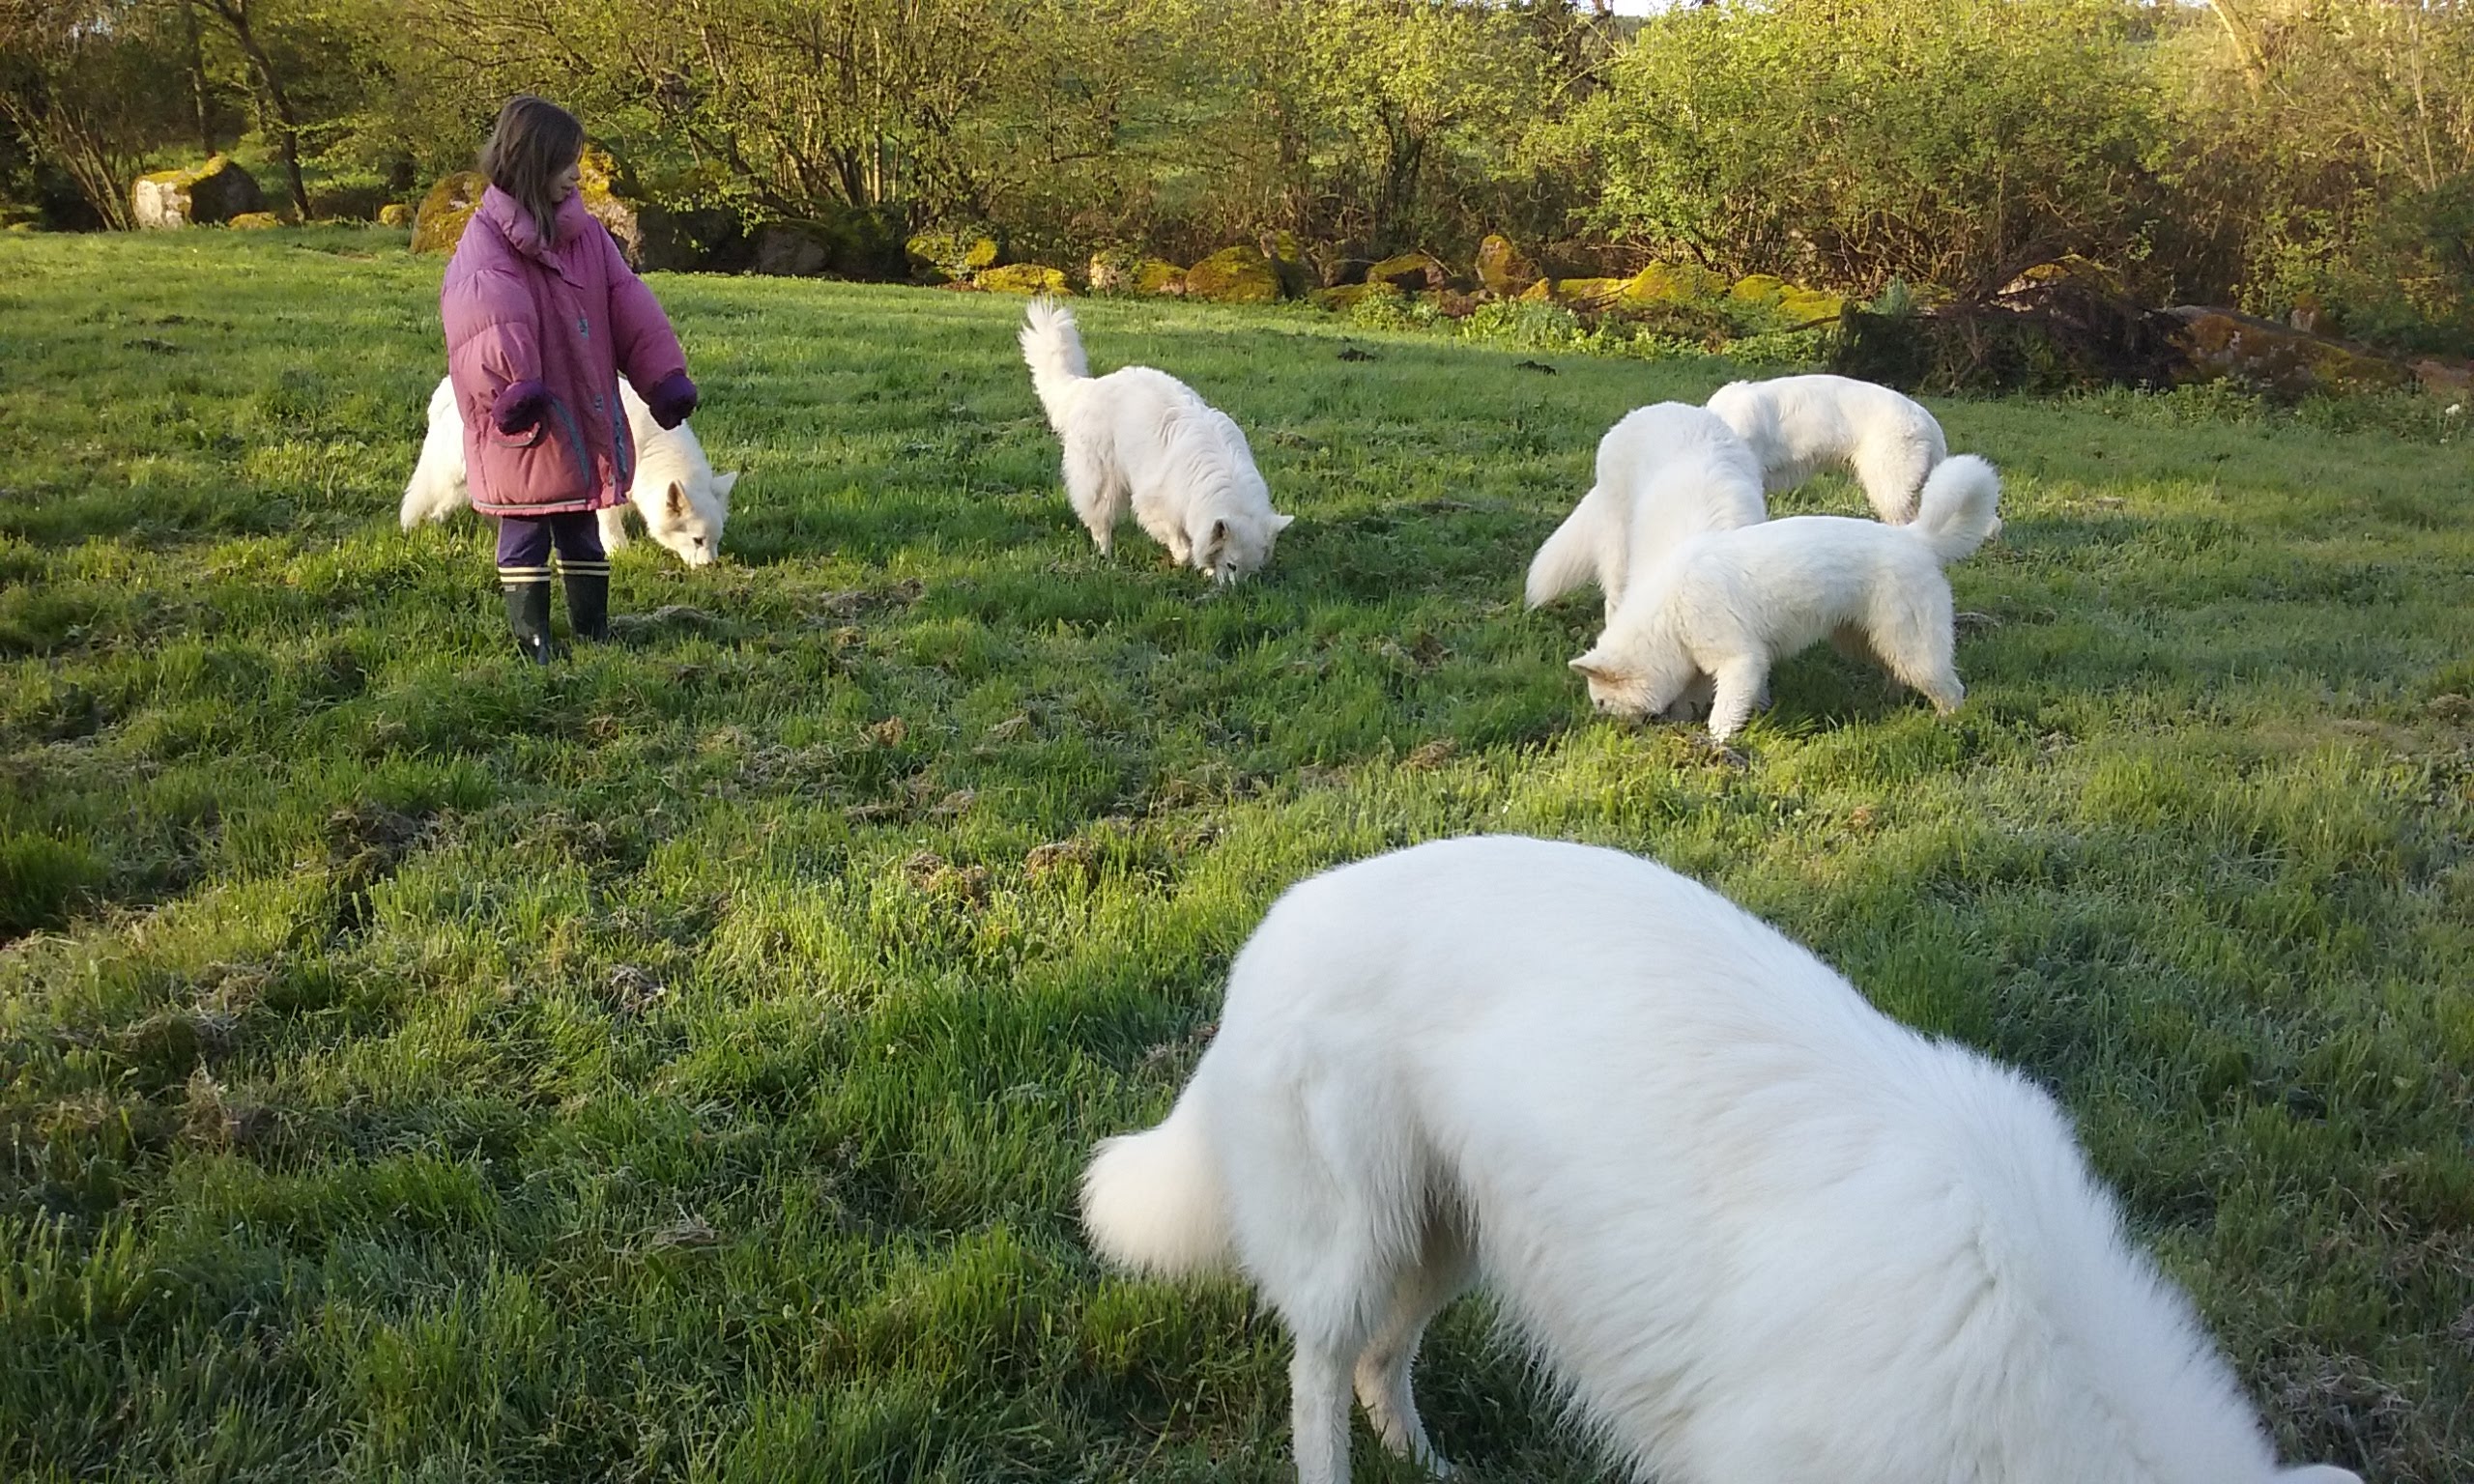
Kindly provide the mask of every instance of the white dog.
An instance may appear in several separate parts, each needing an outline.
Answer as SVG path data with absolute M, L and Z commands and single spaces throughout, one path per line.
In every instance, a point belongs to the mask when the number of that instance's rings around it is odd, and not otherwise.
M 1682 1484 L 2360 1484 L 2337 1467 L 2280 1470 L 2253 1408 L 2177 1291 L 2132 1246 L 2056 1103 L 2014 1071 L 1887 1020 L 1829 967 L 1722 898 L 1658 866 L 1606 849 L 1512 837 L 1430 843 L 1331 871 L 1283 895 L 1235 960 L 1216 1039 L 1164 1124 L 1100 1144 L 1081 1188 L 1085 1229 L 1107 1258 L 1159 1275 L 1238 1267 L 1290 1328 L 1293 1441 L 1304 1484 L 1346 1480 L 1351 1385 L 1388 1447 L 1442 1470 L 1411 1397 L 1410 1365 L 1427 1320 L 1477 1280 L 1625 1470 Z
M 1771 664 L 1827 636 L 1852 656 L 1864 644 L 1900 682 L 1925 695 L 1943 715 L 1957 708 L 1965 693 L 1953 668 L 1954 623 L 1952 596 L 1942 567 L 1971 553 L 1998 530 L 1999 476 L 1983 459 L 1964 454 L 1941 464 L 1926 482 L 1915 521 L 1903 527 L 1831 515 L 1794 517 L 1687 539 L 1656 571 L 1637 581 L 1592 650 L 1569 663 L 1585 676 L 1593 702 L 1602 711 L 1641 716 L 1665 711 L 1704 673 L 1714 682 L 1708 728 L 1713 741 L 1725 742 L 1762 702 Z
M 632 386 L 622 381 L 619 391 L 639 459 L 629 497 L 653 540 L 692 567 L 707 565 L 716 558 L 738 471 L 716 474 L 688 424 L 663 431 Z M 409 532 L 424 520 L 437 521 L 470 504 L 461 419 L 449 380 L 442 379 L 429 401 L 427 432 L 415 471 L 405 490 L 400 514 L 401 527 Z M 615 551 L 627 544 L 623 506 L 599 511 L 600 531 L 605 549 Z
M 1723 387 L 1707 403 L 1752 449 L 1764 469 L 1768 494 L 1794 489 L 1823 468 L 1844 468 L 1854 474 L 1881 521 L 1902 525 L 1913 518 L 1922 482 L 1948 454 L 1942 430 L 1928 410 L 1899 392 L 1869 383 L 1833 375 L 1800 375 L 1761 382 L 1735 382 Z
M 1179 565 L 1191 564 L 1215 582 L 1226 585 L 1267 563 L 1277 536 L 1294 518 L 1276 512 L 1241 429 L 1175 378 L 1154 369 L 1130 365 L 1099 378 L 1090 377 L 1073 312 L 1053 300 L 1031 303 L 1020 341 L 1048 420 L 1063 443 L 1063 475 L 1070 502 L 1104 556 L 1111 554 L 1113 531 L 1130 508 L 1138 526 L 1162 544 Z
M 1619 606 L 1629 573 L 1649 571 L 1687 536 L 1757 524 L 1766 519 L 1761 468 L 1749 448 L 1712 413 L 1684 403 L 1661 403 L 1631 412 L 1609 430 L 1597 447 L 1595 485 L 1536 553 L 1525 583 L 1526 605 L 1534 609 L 1593 579 L 1599 586 L 1609 621 Z

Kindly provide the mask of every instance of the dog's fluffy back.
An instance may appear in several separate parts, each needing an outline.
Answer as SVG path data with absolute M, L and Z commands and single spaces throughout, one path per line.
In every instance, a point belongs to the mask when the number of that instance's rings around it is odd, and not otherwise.
M 1795 488 L 1825 468 L 1844 468 L 1856 476 L 1880 520 L 1900 525 L 1914 517 L 1918 492 L 1930 471 L 1947 456 L 1945 437 L 1936 418 L 1918 403 L 1890 388 L 1844 376 L 1813 374 L 1729 384 L 1710 398 L 1708 409 L 1722 418 L 1751 448 L 1764 470 L 1767 493 L 1777 494 Z
M 1766 518 L 1761 468 L 1750 450 L 1712 413 L 1684 403 L 1661 403 L 1636 410 L 1620 420 L 1600 439 L 1593 488 L 1536 554 L 1525 581 L 1525 603 L 1534 609 L 1587 582 L 1597 581 L 1611 614 L 1633 574 L 1646 572 L 1689 535 L 1755 524 Z
M 2134 1249 L 2054 1102 L 2011 1071 L 1888 1021 L 1818 959 L 1714 894 L 1655 865 L 1601 848 L 1506 838 L 1435 842 L 1341 869 L 1294 888 L 1277 903 L 1233 965 L 1219 1032 L 1163 1131 L 1210 1161 L 1160 1193 L 1220 1210 L 1185 1219 L 1145 1214 L 1186 1260 L 1208 1257 L 1223 1225 L 1239 1263 L 1300 1336 L 1361 1331 L 1440 1211 L 1467 1224 L 1501 1310 L 1615 1453 L 1675 1484 L 2266 1484 L 2276 1469 L 2254 1413 L 2183 1300 Z M 1131 1258 L 1122 1187 L 1085 1213 L 1104 1251 Z

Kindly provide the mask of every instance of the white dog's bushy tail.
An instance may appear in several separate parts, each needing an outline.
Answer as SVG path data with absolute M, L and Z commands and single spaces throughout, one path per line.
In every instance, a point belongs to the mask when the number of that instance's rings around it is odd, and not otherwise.
M 1594 488 L 1539 549 L 1528 570 L 1525 585 L 1525 606 L 1535 609 L 1584 584 L 1597 579 L 1600 543 L 1597 493 Z
M 1928 545 L 1941 564 L 1945 566 L 1970 556 L 2000 529 L 1998 508 L 2000 487 L 1998 473 L 1988 462 L 1975 455 L 1958 455 L 1938 465 L 1922 486 L 1917 514 L 1911 527 Z
M 1073 384 L 1088 377 L 1087 363 L 1073 310 L 1053 300 L 1036 298 L 1029 306 L 1020 339 L 1025 361 L 1030 368 L 1035 390 L 1053 428 L 1063 432 L 1063 391 Z
M 1229 1220 L 1223 1186 L 1200 1126 L 1200 1115 L 1191 1096 L 1181 1099 L 1166 1120 L 1147 1131 L 1104 1139 L 1098 1146 L 1081 1183 L 1081 1219 L 1093 1245 L 1103 1256 L 1123 1267 L 1163 1276 L 1195 1273 L 1224 1265 L 1230 1257 Z
M 462 426 L 450 381 L 443 378 L 434 389 L 427 410 L 428 422 L 418 460 L 405 489 L 399 514 L 401 528 L 409 532 L 424 521 L 440 521 L 468 502 Z

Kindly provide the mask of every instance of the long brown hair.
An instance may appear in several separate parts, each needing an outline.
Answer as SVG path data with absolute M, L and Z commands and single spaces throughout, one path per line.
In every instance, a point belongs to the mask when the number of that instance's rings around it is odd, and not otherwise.
M 558 203 L 551 192 L 554 180 L 580 157 L 585 135 L 580 121 L 561 107 L 536 96 L 519 95 L 508 100 L 500 112 L 491 136 L 480 152 L 478 166 L 489 182 L 515 199 L 535 220 L 544 243 L 556 243 Z

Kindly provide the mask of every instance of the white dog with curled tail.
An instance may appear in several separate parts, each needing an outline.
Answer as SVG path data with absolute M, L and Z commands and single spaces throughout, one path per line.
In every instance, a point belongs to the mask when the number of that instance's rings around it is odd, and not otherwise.
M 1161 543 L 1178 565 L 1191 565 L 1217 584 L 1228 584 L 1262 567 L 1270 558 L 1276 538 L 1294 519 L 1275 511 L 1241 429 L 1174 377 L 1149 367 L 1128 366 L 1097 378 L 1090 376 L 1073 311 L 1057 301 L 1037 299 L 1029 306 L 1020 341 L 1046 416 L 1063 444 L 1063 475 L 1069 501 L 1104 556 L 1112 553 L 1113 530 L 1130 510 L 1139 528 Z
M 1890 388 L 1841 376 L 1816 374 L 1728 384 L 1706 404 L 1748 444 L 1764 469 L 1767 493 L 1774 495 L 1796 488 L 1823 469 L 1845 469 L 1855 476 L 1881 521 L 1902 525 L 1914 518 L 1920 490 L 1928 474 L 1948 456 L 1940 423 L 1921 405 Z
M 1650 574 L 1637 576 L 1593 649 L 1569 663 L 1585 678 L 1592 700 L 1603 712 L 1635 716 L 1664 713 L 1707 676 L 1714 689 L 1708 721 L 1712 740 L 1724 743 L 1765 700 L 1771 665 L 1827 637 L 1850 657 L 1872 655 L 1901 683 L 1925 695 L 1943 715 L 1955 710 L 1966 694 L 1954 669 L 1954 602 L 1942 567 L 1971 554 L 1999 529 L 1998 474 L 1984 459 L 1966 454 L 1942 463 L 1926 482 L 1915 521 L 1896 526 L 1849 517 L 1802 515 L 1689 538 Z
M 1083 1225 L 1112 1262 L 1165 1276 L 1234 1266 L 1290 1329 L 1293 1442 L 1302 1484 L 1346 1481 L 1352 1390 L 1388 1448 L 1443 1471 L 1411 1392 L 1410 1367 L 1426 1323 L 1464 1288 L 1482 1282 L 1575 1412 L 1628 1474 L 1673 1484 L 2361 1484 L 2334 1466 L 2280 1470 L 2257 1412 L 2180 1295 L 2136 1247 L 2054 1100 L 2013 1070 L 1888 1020 L 1827 965 L 1715 894 L 1654 864 L 1602 848 L 1506 837 L 1432 842 L 1331 871 L 1284 894 L 1234 961 L 1217 1037 L 1164 1124 L 1101 1144 L 1082 1183 Z
M 715 472 L 691 428 L 684 421 L 669 431 L 661 428 L 632 385 L 620 381 L 620 395 L 639 460 L 628 496 L 653 540 L 692 568 L 715 561 L 739 471 Z M 427 432 L 414 471 L 403 494 L 399 516 L 402 528 L 410 532 L 424 521 L 439 521 L 470 504 L 462 425 L 450 381 L 442 378 L 429 402 Z M 597 513 L 604 549 L 615 552 L 627 544 L 623 505 Z
M 1717 416 L 1703 408 L 1669 401 L 1628 413 L 1603 436 L 1597 451 L 1595 485 L 1536 553 L 1525 579 L 1525 604 L 1534 609 L 1589 581 L 1597 583 L 1609 620 L 1620 604 L 1628 574 L 1649 571 L 1687 536 L 1757 524 L 1766 518 L 1761 467 L 1747 446 Z

